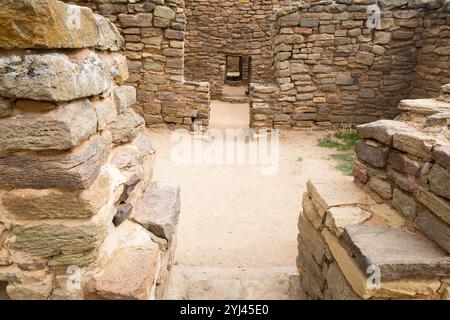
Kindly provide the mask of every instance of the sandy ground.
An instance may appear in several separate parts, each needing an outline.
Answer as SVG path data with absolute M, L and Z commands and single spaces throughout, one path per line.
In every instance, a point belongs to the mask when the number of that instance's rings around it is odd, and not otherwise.
M 333 151 L 317 147 L 317 139 L 325 133 L 288 131 L 280 133 L 279 172 L 274 175 L 263 176 L 259 166 L 250 164 L 236 165 L 174 164 L 170 155 L 174 144 L 171 140 L 171 131 L 164 129 L 149 129 L 157 154 L 154 173 L 154 180 L 181 185 L 181 200 L 182 206 L 178 234 L 178 243 L 175 255 L 175 264 L 203 267 L 244 268 L 294 267 L 297 254 L 297 221 L 300 210 L 302 193 L 305 192 L 308 178 L 329 176 L 331 180 L 341 174 L 334 168 L 335 163 L 327 158 Z M 211 127 L 239 127 L 246 128 L 248 124 L 248 104 L 232 104 L 216 101 L 212 102 Z

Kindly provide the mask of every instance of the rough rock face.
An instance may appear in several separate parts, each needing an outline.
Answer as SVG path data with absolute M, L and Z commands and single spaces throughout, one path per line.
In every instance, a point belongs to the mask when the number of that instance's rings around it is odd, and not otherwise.
M 0 95 L 6 97 L 18 99 L 26 99 L 50 101 L 62 102 L 97 95 L 105 91 L 109 83 L 110 77 L 108 67 L 95 53 L 91 52 L 84 57 L 81 57 L 81 61 L 73 60 L 65 55 L 58 53 L 40 54 L 42 55 L 33 54 L 22 56 L 14 56 L 0 57 Z
M 107 139 L 100 136 L 95 136 L 68 153 L 61 153 L 44 155 L 28 153 L 26 154 L 12 154 L 0 157 L 0 166 L 2 174 L 0 176 L 0 186 L 4 187 L 19 188 L 33 188 L 40 189 L 56 187 L 60 187 L 75 190 L 79 190 L 88 187 L 96 177 L 100 171 L 100 166 L 108 151 Z
M 6 119 L 0 119 L 0 136 L 2 136 L 0 143 L 0 148 L 10 151 L 29 150 L 39 151 L 42 150 L 65 150 L 73 148 L 78 145 L 84 140 L 97 131 L 97 119 L 95 113 L 88 100 L 81 100 L 61 106 L 56 109 L 45 113 L 40 113 L 39 110 L 24 111 Z
M 53 0 L 24 0 L 20 1 L 8 0 L 2 1 L 2 9 L 0 13 L 0 42 L 5 49 L 29 49 L 33 48 L 40 49 L 77 48 L 94 47 L 97 42 L 97 31 L 96 22 L 91 10 L 88 8 L 67 5 L 59 1 Z

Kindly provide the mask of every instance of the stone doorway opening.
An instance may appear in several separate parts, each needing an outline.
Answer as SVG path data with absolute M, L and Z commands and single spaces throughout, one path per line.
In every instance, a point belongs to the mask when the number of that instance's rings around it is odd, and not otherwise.
M 233 55 L 227 55 L 225 61 L 225 77 L 224 81 L 225 85 L 233 86 L 237 86 L 248 85 L 250 79 L 251 57 L 247 56 Z

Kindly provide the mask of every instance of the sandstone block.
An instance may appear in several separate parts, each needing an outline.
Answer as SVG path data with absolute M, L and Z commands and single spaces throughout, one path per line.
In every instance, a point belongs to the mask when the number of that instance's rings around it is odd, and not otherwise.
M 387 145 L 392 145 L 392 138 L 395 133 L 402 132 L 406 132 L 413 129 L 411 127 L 404 123 L 398 121 L 390 120 L 380 120 L 359 126 L 358 125 L 357 130 L 361 137 L 365 139 L 373 139 L 378 141 Z
M 11 100 L 0 97 L 0 118 L 2 117 L 11 115 L 13 112 L 13 104 Z
M 412 218 L 416 216 L 417 211 L 417 207 L 415 199 L 411 196 L 404 192 L 403 192 L 396 188 L 394 188 L 393 193 L 392 203 L 393 207 L 407 217 Z
M 109 174 L 106 170 L 101 172 L 89 188 L 80 192 L 72 192 L 56 189 L 17 189 L 0 193 L 0 205 L 3 209 L 4 213 L 20 219 L 28 220 L 53 219 L 78 219 L 89 218 L 95 215 L 107 202 L 109 195 L 111 180 Z
M 415 193 L 418 200 L 424 205 L 432 212 L 448 224 L 450 224 L 450 201 L 437 196 L 430 192 L 428 192 L 422 189 L 418 189 Z
M 156 6 L 154 10 L 154 16 L 157 17 L 164 19 L 171 20 L 175 18 L 175 12 L 171 9 L 169 7 L 161 6 Z
M 179 218 L 180 210 L 180 188 L 174 186 L 157 182 L 152 184 L 150 188 L 144 194 L 141 201 L 131 215 L 131 220 L 135 221 L 154 234 L 159 237 L 171 241 L 175 233 Z
M 131 106 L 136 103 L 136 91 L 135 87 L 127 85 L 123 85 L 116 88 L 115 87 L 114 94 L 116 103 L 119 113 L 121 113 Z
M 316 264 L 322 265 L 327 257 L 330 257 L 330 254 L 325 243 L 320 234 L 309 221 L 305 219 L 303 215 L 300 215 L 298 223 L 299 235 L 303 241 L 308 252 L 310 252 L 314 259 Z
M 98 125 L 98 130 L 104 130 L 112 123 L 116 120 L 118 115 L 118 111 L 111 96 L 108 96 L 104 98 L 96 99 L 92 103 L 93 108 L 96 114 Z
M 100 256 L 108 256 L 107 262 L 103 265 L 93 270 L 94 274 L 88 285 L 88 289 L 93 296 L 97 298 L 112 299 L 132 299 L 149 300 L 152 296 L 152 289 L 158 273 L 160 256 L 160 252 L 157 244 L 153 242 L 149 232 L 139 225 L 129 221 L 125 221 L 109 235 L 101 249 Z
M 434 247 L 434 246 L 423 240 L 418 236 L 401 229 L 379 226 L 359 225 L 356 225 L 345 228 L 344 240 L 351 249 L 362 270 L 366 270 L 369 266 L 374 265 L 380 267 L 383 280 L 390 280 L 410 277 L 415 276 L 446 276 L 450 275 L 450 258 Z
M 7 240 L 7 246 L 13 250 L 27 253 L 39 257 L 47 257 L 61 254 L 69 254 L 80 253 L 93 250 L 99 246 L 106 236 L 105 226 L 89 223 L 73 225 L 57 224 L 19 225 L 15 225 L 12 229 Z
M 316 203 L 325 210 L 335 206 L 364 204 L 368 202 L 367 195 L 356 186 L 351 179 L 341 178 L 332 184 L 326 182 L 311 180 L 308 181 L 307 186 L 308 191 L 314 203 Z
M 344 232 L 344 228 L 348 226 L 360 224 L 369 219 L 373 214 L 358 207 L 353 206 L 344 206 L 342 207 L 338 207 L 330 208 L 327 213 L 326 217 L 325 224 L 333 233 L 340 237 Z
M 96 49 L 102 50 L 117 51 L 121 50 L 126 42 L 115 25 L 111 21 L 104 17 L 98 14 L 94 14 L 97 26 L 98 34 L 96 45 Z
M 4 49 L 29 49 L 33 48 L 40 49 L 75 48 L 95 47 L 97 39 L 97 33 L 96 22 L 90 8 L 68 5 L 60 1 L 50 0 L 46 1 L 42 0 L 24 0 L 20 1 L 8 0 L 2 2 L 2 9 L 0 13 L 0 46 Z
M 327 291 L 331 296 L 332 300 L 360 300 L 361 298 L 355 293 L 336 263 L 331 263 L 328 270 L 327 277 Z
M 433 150 L 432 155 L 432 159 L 437 163 L 448 170 L 450 170 L 450 144 L 448 145 L 436 146 Z
M 303 213 L 304 215 L 314 226 L 317 230 L 322 224 L 322 218 L 317 211 L 312 201 L 309 197 L 307 193 L 303 193 L 302 203 Z
M 381 168 L 385 167 L 387 163 L 388 155 L 388 148 L 371 143 L 366 141 L 361 140 L 357 142 L 355 148 L 355 152 L 358 158 L 376 167 Z
M 400 152 L 391 149 L 389 153 L 388 162 L 388 167 L 395 170 L 400 172 L 417 176 L 419 175 L 422 167 L 418 161 L 412 159 L 406 155 Z
M 2 136 L 0 143 L 0 148 L 9 151 L 32 150 L 36 151 L 45 150 L 65 150 L 73 148 L 91 135 L 95 133 L 97 129 L 97 118 L 94 110 L 88 100 L 80 100 L 69 104 L 61 106 L 54 110 L 44 113 L 33 111 L 16 114 L 12 117 L 0 119 L 0 136 Z
M 450 200 L 450 170 L 447 170 L 437 164 L 434 164 L 431 169 L 429 173 L 428 179 L 430 190 L 437 195 L 445 198 Z
M 410 154 L 421 158 L 426 159 L 430 157 L 432 148 L 435 142 L 434 138 L 425 134 L 415 131 L 417 132 L 411 131 L 413 132 L 395 133 L 393 139 L 393 146 L 397 149 L 406 152 Z
M 11 154 L 0 157 L 0 186 L 8 188 L 24 189 L 25 188 L 34 188 L 39 189 L 52 188 L 83 189 L 88 187 L 97 176 L 100 171 L 101 164 L 108 152 L 108 141 L 107 137 L 95 136 L 69 152 L 46 154 Z
M 449 225 L 431 213 L 425 210 L 421 210 L 418 214 L 415 222 L 417 228 L 423 232 L 426 236 L 432 240 L 445 251 L 449 254 L 450 252 L 450 229 Z
M 38 282 L 25 283 L 21 283 L 17 282 L 11 283 L 7 286 L 7 293 L 10 298 L 14 300 L 47 300 L 51 294 L 52 288 L 52 279 L 49 274 L 46 278 Z
M 392 198 L 392 188 L 391 184 L 387 181 L 383 179 L 381 179 L 377 177 L 371 177 L 368 184 L 370 188 L 374 191 L 380 196 L 385 199 L 389 199 Z
M 0 57 L 0 96 L 13 98 L 62 102 L 97 95 L 105 91 L 109 82 L 108 68 L 102 61 L 99 56 L 92 52 L 88 52 L 84 57 L 80 57 L 76 59 L 60 53 L 32 54 L 21 56 L 8 56 Z
M 132 110 L 133 109 L 128 109 L 122 114 L 118 117 L 116 121 L 109 126 L 109 130 L 111 131 L 113 143 L 117 145 L 120 144 L 126 143 L 132 140 L 137 137 L 139 133 L 143 131 L 145 127 L 145 122 L 143 118 Z

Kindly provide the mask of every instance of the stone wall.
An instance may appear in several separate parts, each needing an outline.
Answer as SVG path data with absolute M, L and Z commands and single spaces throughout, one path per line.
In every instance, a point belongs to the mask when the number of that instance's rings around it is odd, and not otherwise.
M 84 7 L 70 6 L 56 0 L 5 0 L 0 11 L 0 281 L 10 299 L 148 299 L 158 297 L 162 294 L 175 240 L 174 235 L 180 209 L 178 188 L 151 182 L 154 151 L 149 137 L 145 131 L 144 119 L 132 110 L 136 100 L 136 88 L 124 84 L 129 76 L 125 57 L 119 52 L 124 42 L 116 27 L 105 18 Z
M 354 168 L 355 183 L 347 178 L 330 182 L 325 180 L 309 180 L 302 202 L 303 210 L 299 218 L 298 255 L 297 261 L 303 297 L 309 299 L 450 299 L 450 138 L 449 134 L 450 116 L 450 88 L 444 86 L 440 99 L 405 100 L 399 105 L 402 113 L 396 120 L 382 120 L 359 126 L 357 131 L 363 138 L 356 146 L 358 161 Z
M 448 74 L 448 14 L 442 8 L 442 1 L 432 0 L 418 3 L 411 1 L 392 2 L 388 1 L 380 1 L 382 8 L 382 17 L 380 25 L 375 29 L 370 29 L 365 25 L 368 18 L 367 5 L 377 1 L 358 1 L 314 2 L 279 8 L 275 13 L 273 44 L 275 85 L 279 87 L 279 96 L 274 104 L 262 112 L 251 104 L 252 125 L 257 128 L 262 127 L 287 128 L 296 127 L 301 128 L 337 126 L 341 123 L 360 124 L 383 118 L 394 118 L 398 113 L 397 105 L 401 100 L 409 97 L 414 86 L 420 88 L 421 78 L 426 78 L 433 88 L 446 82 Z M 258 105 L 262 102 L 259 96 L 253 100 Z M 429 67 L 432 60 L 437 61 L 433 69 Z M 433 55 L 428 54 L 427 50 L 433 50 Z
M 203 126 L 209 125 L 209 106 L 210 96 L 208 83 L 185 82 L 184 71 L 184 51 L 186 20 L 183 0 L 126 0 L 122 1 L 110 0 L 69 0 L 65 2 L 75 3 L 86 6 L 107 17 L 118 27 L 125 40 L 125 49 L 124 53 L 128 60 L 130 76 L 126 83 L 137 87 L 137 102 L 134 109 L 146 119 L 147 125 L 151 125 L 165 123 L 175 127 L 191 128 L 194 121 L 201 122 Z
M 186 9 L 187 25 L 185 59 L 186 63 L 186 77 L 190 80 L 211 82 L 211 93 L 213 97 L 221 97 L 225 76 L 226 55 L 251 56 L 251 82 L 268 82 L 272 80 L 272 34 L 271 30 L 272 26 L 271 16 L 273 7 L 279 3 L 275 0 L 233 0 L 229 1 L 209 0 L 186 0 Z
M 446 1 L 443 10 L 439 10 L 428 14 L 423 18 L 423 27 L 422 40 L 418 43 L 417 58 L 417 64 L 415 72 L 415 76 L 411 98 L 421 98 L 436 97 L 439 93 L 441 85 L 450 82 L 450 12 L 450 1 Z

